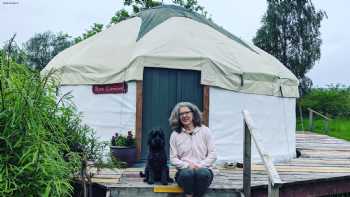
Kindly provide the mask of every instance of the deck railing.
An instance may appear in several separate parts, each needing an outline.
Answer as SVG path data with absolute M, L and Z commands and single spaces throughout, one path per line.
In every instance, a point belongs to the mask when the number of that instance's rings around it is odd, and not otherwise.
M 309 112 L 309 131 L 313 131 L 314 127 L 313 120 L 313 116 L 314 118 L 313 114 L 315 114 L 323 118 L 324 120 L 324 129 L 325 133 L 328 133 L 329 129 L 329 121 L 332 120 L 328 117 L 310 108 L 307 108 Z
M 253 125 L 253 121 L 248 111 L 243 110 L 244 126 L 244 139 L 243 162 L 243 191 L 245 197 L 251 197 L 251 138 L 253 141 L 263 162 L 263 163 L 268 174 L 268 197 L 279 197 L 279 188 L 283 183 L 279 176 L 279 175 L 272 162 L 271 158 L 264 149 L 260 141 L 259 140 L 263 138 L 261 138 L 259 132 L 257 132 Z

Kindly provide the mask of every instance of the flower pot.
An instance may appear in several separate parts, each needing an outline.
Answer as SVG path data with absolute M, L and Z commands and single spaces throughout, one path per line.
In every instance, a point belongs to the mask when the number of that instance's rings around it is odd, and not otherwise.
M 130 167 L 135 163 L 136 159 L 136 147 L 132 147 L 116 146 L 110 146 L 110 151 L 112 156 L 113 156 L 119 160 L 127 163 L 128 165 L 128 167 Z

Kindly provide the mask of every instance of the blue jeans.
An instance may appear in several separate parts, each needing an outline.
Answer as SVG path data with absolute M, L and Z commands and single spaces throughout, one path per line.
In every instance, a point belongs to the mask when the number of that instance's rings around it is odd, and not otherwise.
M 194 195 L 194 197 L 201 197 L 205 193 L 212 182 L 213 178 L 213 174 L 211 170 L 207 168 L 201 168 L 195 169 L 185 168 L 187 169 L 182 169 L 178 170 L 175 176 L 175 179 L 179 186 L 183 189 L 185 194 Z

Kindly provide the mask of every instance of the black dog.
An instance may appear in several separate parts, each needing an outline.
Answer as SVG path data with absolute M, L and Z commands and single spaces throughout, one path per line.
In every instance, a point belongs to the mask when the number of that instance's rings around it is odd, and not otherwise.
M 163 131 L 160 129 L 153 129 L 149 134 L 148 139 L 149 153 L 147 157 L 147 161 L 144 174 L 141 171 L 139 176 L 144 177 L 144 182 L 146 182 L 149 184 L 154 184 L 155 181 L 160 181 L 163 185 L 167 185 L 169 181 L 171 184 L 174 180 L 170 178 L 169 173 L 169 168 L 167 164 L 167 158 L 165 150 L 165 137 Z

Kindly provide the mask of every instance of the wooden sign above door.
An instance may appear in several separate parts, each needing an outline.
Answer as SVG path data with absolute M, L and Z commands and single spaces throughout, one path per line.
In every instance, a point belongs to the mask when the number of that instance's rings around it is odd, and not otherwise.
M 108 84 L 100 85 L 94 85 L 92 86 L 92 90 L 94 94 L 120 94 L 127 93 L 128 89 L 128 86 L 126 82 L 121 83 Z

